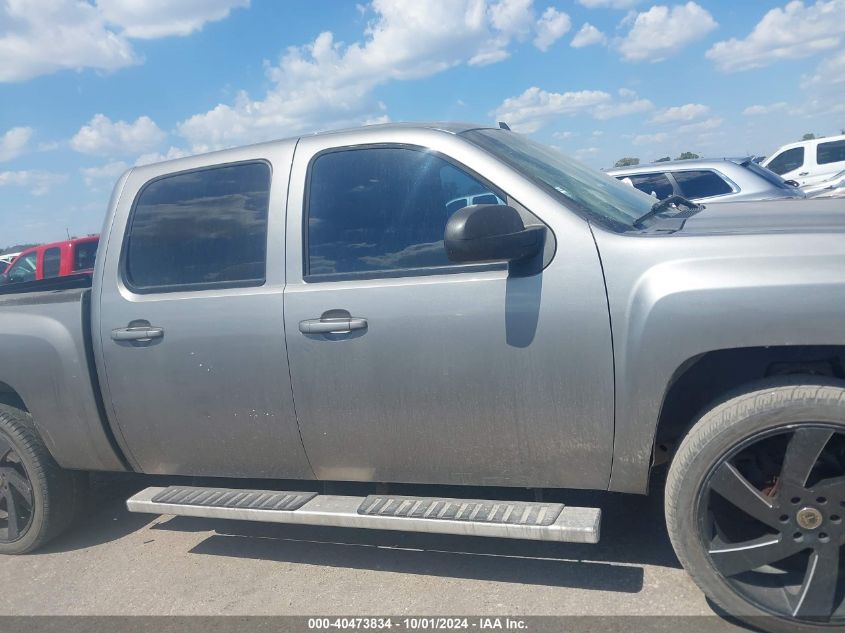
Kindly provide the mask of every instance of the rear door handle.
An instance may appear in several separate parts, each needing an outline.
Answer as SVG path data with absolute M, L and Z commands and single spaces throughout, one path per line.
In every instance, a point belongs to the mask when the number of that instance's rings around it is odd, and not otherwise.
M 367 319 L 355 317 L 342 317 L 340 318 L 332 318 L 312 319 L 304 320 L 299 323 L 299 331 L 305 334 L 330 333 L 347 333 L 356 330 L 366 329 L 368 325 Z
M 804 171 L 806 172 L 801 172 L 797 175 L 801 176 L 805 176 L 809 175 L 809 172 L 808 172 Z
M 148 326 L 137 326 L 131 327 L 113 329 L 111 333 L 111 338 L 116 341 L 126 341 L 149 342 L 155 339 L 162 338 L 164 333 L 164 329 L 160 327 Z

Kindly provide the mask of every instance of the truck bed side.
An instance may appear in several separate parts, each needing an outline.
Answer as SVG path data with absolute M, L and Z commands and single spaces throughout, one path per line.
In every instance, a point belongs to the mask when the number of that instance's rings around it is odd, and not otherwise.
M 102 416 L 95 370 L 91 361 L 89 333 L 89 311 L 90 289 L 73 289 L 0 296 L 0 402 L 15 403 L 19 398 L 32 415 L 37 429 L 60 466 L 72 469 L 119 471 L 127 469 L 115 448 L 107 422 Z

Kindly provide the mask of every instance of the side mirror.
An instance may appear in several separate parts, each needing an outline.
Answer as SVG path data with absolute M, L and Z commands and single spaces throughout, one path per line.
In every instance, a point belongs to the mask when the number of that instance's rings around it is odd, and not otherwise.
M 504 260 L 510 263 L 520 263 L 530 261 L 543 251 L 547 229 L 543 226 L 535 226 L 525 227 L 521 217 L 514 208 L 504 205 L 473 205 L 462 208 L 452 215 L 446 225 L 444 239 L 446 252 L 450 260 L 457 263 L 472 263 Z

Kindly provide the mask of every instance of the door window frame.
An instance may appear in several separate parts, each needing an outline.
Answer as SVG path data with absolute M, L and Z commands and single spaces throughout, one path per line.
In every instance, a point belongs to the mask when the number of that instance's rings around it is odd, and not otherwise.
M 310 199 L 314 165 L 317 159 L 325 155 L 342 152 L 375 149 L 402 149 L 435 156 L 478 181 L 510 206 L 534 218 L 548 229 L 548 236 L 556 248 L 555 236 L 551 229 L 543 220 L 523 206 L 502 189 L 477 172 L 444 153 L 424 146 L 409 143 L 375 142 L 326 148 L 316 152 L 310 157 L 306 170 L 301 227 L 301 254 L 302 280 L 307 283 L 314 283 L 355 280 L 384 279 L 504 270 L 508 270 L 508 263 L 504 261 L 499 262 L 471 263 L 462 264 L 456 263 L 437 266 L 427 266 L 396 269 L 315 274 L 310 274 L 310 246 L 309 239 Z M 554 248 L 551 255 L 544 263 L 544 269 L 554 259 Z
M 267 282 L 267 259 L 270 237 L 270 196 L 273 184 L 273 166 L 269 160 L 258 158 L 209 165 L 162 174 L 147 181 L 138 189 L 126 220 L 118 264 L 119 281 L 132 293 L 138 295 L 165 294 L 180 292 L 200 292 L 204 291 L 240 288 L 257 288 L 265 286 Z M 139 287 L 132 283 L 128 274 L 128 251 L 131 232 L 139 200 L 148 187 L 159 181 L 173 177 L 222 168 L 246 165 L 263 163 L 269 171 L 269 179 L 267 215 L 265 226 L 264 273 L 261 279 L 206 282 L 143 287 Z

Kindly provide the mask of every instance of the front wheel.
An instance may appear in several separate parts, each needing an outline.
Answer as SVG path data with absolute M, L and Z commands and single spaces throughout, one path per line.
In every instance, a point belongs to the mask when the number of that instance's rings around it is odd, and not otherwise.
M 706 413 L 683 440 L 670 468 L 665 493 L 667 528 L 678 558 L 705 594 L 729 613 L 771 631 L 823 631 L 845 627 L 845 562 L 840 551 L 845 539 L 845 390 L 841 384 L 787 384 L 780 380 L 733 398 Z

